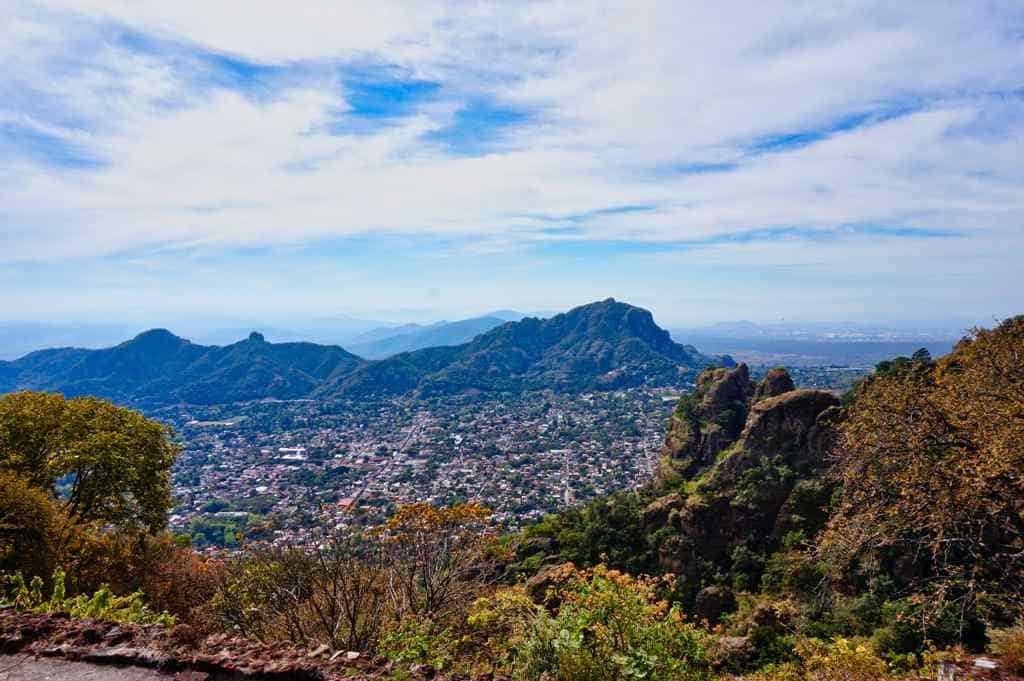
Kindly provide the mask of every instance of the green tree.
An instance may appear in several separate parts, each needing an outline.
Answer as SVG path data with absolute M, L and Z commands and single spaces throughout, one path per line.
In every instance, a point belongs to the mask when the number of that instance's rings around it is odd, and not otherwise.
M 18 392 L 0 398 L 0 468 L 15 472 L 36 487 L 55 493 L 60 486 L 62 504 L 69 517 L 80 523 L 98 521 L 128 528 L 139 528 L 154 532 L 164 527 L 171 503 L 170 468 L 178 451 L 168 438 L 169 428 L 136 412 L 96 398 L 83 397 L 67 400 L 59 395 L 28 392 Z
M 23 478 L 10 471 L 0 470 L 0 572 L 23 572 L 30 575 L 49 574 L 53 568 L 55 548 L 54 544 L 62 515 L 51 495 L 33 485 Z

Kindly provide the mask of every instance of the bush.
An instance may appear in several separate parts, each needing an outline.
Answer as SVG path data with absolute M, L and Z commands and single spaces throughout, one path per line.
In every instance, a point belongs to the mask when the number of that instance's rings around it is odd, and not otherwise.
M 866 643 L 840 638 L 829 643 L 817 639 L 803 639 L 796 644 L 797 661 L 775 665 L 770 665 L 756 672 L 742 677 L 743 681 L 878 681 L 894 680 L 900 677 L 890 672 L 886 663 Z
M 841 638 L 827 644 L 815 639 L 806 639 L 797 644 L 797 652 L 807 673 L 806 678 L 824 681 L 878 681 L 886 677 L 888 670 L 886 662 L 876 655 L 871 648 L 863 643 Z
M 214 597 L 223 578 L 224 568 L 223 561 L 198 555 L 191 547 L 176 545 L 171 538 L 165 536 L 152 547 L 152 564 L 142 574 L 142 590 L 147 594 L 150 604 L 156 609 L 168 612 L 201 631 L 211 630 L 215 625 L 208 605 Z
M 875 646 L 882 654 L 894 658 L 911 654 L 922 654 L 930 647 L 946 648 L 963 642 L 967 647 L 976 650 L 983 650 L 986 639 L 984 624 L 969 612 L 965 617 L 955 603 L 948 602 L 937 608 L 932 604 L 909 599 L 886 602 L 882 607 L 882 620 L 886 625 L 875 630 L 872 639 Z
M 469 622 L 483 637 L 483 645 L 499 670 L 511 672 L 516 678 L 533 681 L 545 675 L 555 681 L 608 681 L 629 678 L 660 680 L 706 678 L 708 672 L 704 644 L 704 634 L 686 621 L 678 610 L 656 596 L 670 578 L 635 577 L 599 566 L 590 570 L 578 570 L 569 564 L 557 576 L 554 597 L 560 602 L 555 613 L 532 603 L 521 588 L 501 590 L 492 597 L 478 600 L 473 607 Z
M 63 516 L 52 496 L 44 490 L 32 486 L 28 480 L 10 471 L 0 469 L 0 571 L 21 572 L 31 575 L 48 575 L 53 571 L 57 550 L 58 526 Z
M 1009 673 L 1024 674 L 1024 622 L 1014 627 L 991 632 L 992 650 L 1000 656 L 1004 667 Z
M 52 576 L 52 590 L 49 599 L 44 596 L 42 578 L 36 575 L 27 584 L 21 572 L 4 575 L 4 588 L 0 598 L 0 604 L 12 606 L 21 610 L 37 612 L 65 612 L 74 618 L 90 618 L 132 623 L 173 625 L 175 621 L 171 614 L 154 612 L 146 605 L 143 594 L 140 590 L 124 596 L 117 596 L 105 585 L 90 596 L 83 594 L 70 598 L 66 596 L 65 573 L 58 569 Z
M 802 613 L 796 601 L 764 594 L 742 594 L 738 596 L 739 608 L 725 618 L 724 630 L 734 636 L 746 636 L 749 642 L 749 654 L 743 660 L 725 661 L 725 667 L 734 671 L 759 669 L 766 666 L 783 664 L 796 659 L 793 633 L 797 628 L 797 621 Z
M 387 627 L 381 634 L 377 649 L 378 653 L 392 662 L 407 664 L 427 664 L 438 670 L 450 669 L 455 662 L 458 654 L 458 636 L 452 631 L 426 618 L 408 616 L 402 620 Z

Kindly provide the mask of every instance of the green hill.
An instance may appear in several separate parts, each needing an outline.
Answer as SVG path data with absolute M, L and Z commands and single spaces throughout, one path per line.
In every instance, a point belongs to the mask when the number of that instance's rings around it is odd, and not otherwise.
M 692 347 L 674 343 L 667 332 L 656 325 L 650 312 L 611 299 L 579 307 L 545 320 L 530 318 L 502 324 L 462 345 L 424 348 L 378 361 L 366 361 L 340 347 L 307 343 L 267 343 L 260 333 L 228 346 L 201 346 L 161 329 L 148 331 L 118 346 L 100 350 L 68 348 L 39 351 L 12 362 L 0 362 L 0 392 L 28 389 L 62 392 L 67 395 L 94 395 L 145 408 L 176 403 L 213 404 L 269 398 L 280 399 L 394 396 L 413 391 L 426 395 L 450 394 L 468 391 L 515 391 L 529 389 L 598 390 L 637 386 L 684 386 L 709 360 Z

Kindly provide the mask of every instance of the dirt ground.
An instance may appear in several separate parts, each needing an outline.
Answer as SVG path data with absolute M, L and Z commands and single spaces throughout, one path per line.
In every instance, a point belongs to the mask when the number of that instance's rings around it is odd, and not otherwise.
M 0 655 L 0 681 L 215 681 L 228 680 L 227 676 L 213 677 L 203 672 L 188 672 L 166 673 L 150 669 L 128 666 L 97 665 L 83 662 L 70 661 L 57 658 L 41 658 L 25 655 L 10 656 Z

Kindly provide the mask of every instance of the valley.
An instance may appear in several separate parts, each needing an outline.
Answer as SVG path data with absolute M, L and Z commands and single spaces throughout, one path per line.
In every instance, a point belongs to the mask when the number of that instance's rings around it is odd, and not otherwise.
M 399 504 L 424 501 L 443 506 L 472 500 L 494 509 L 494 522 L 513 530 L 548 514 L 611 492 L 638 487 L 653 476 L 666 421 L 679 394 L 670 390 L 631 389 L 604 393 L 560 394 L 549 391 L 529 392 L 508 400 L 451 397 L 429 400 L 409 398 L 377 402 L 270 402 L 157 412 L 158 417 L 175 425 L 183 450 L 172 472 L 176 504 L 170 519 L 172 530 L 189 534 L 197 547 L 235 547 L 243 541 L 314 543 L 333 528 L 379 522 Z

